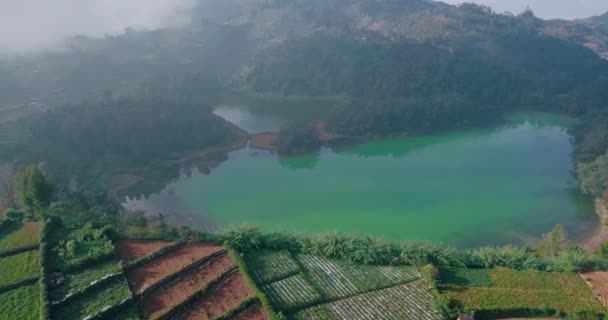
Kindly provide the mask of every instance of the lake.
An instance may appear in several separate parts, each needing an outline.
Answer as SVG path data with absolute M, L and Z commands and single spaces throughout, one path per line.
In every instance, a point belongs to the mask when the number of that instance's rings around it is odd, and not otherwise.
M 176 214 L 182 221 L 203 226 L 217 227 L 232 224 L 255 224 L 266 230 L 284 230 L 312 233 L 336 230 L 384 237 L 389 239 L 441 241 L 459 247 L 511 243 L 531 243 L 558 224 L 564 224 L 573 238 L 578 239 L 592 230 L 597 222 L 592 201 L 579 193 L 573 174 L 572 141 L 566 129 L 570 120 L 559 116 L 535 113 L 511 114 L 504 124 L 493 128 L 461 131 L 421 137 L 384 139 L 338 150 L 322 149 L 319 154 L 285 159 L 266 151 L 244 149 L 231 153 L 228 160 L 207 175 L 193 170 L 146 199 L 129 199 L 124 203 L 127 208 Z M 252 124 L 250 116 L 233 110 L 222 115 L 237 114 L 234 124 L 245 123 L 256 131 L 272 130 L 280 121 L 266 120 L 260 125 Z

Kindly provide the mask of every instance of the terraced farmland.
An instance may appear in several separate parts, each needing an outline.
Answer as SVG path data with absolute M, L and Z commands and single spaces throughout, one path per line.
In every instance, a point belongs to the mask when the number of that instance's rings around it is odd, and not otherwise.
M 23 223 L 13 222 L 4 227 L 0 232 L 0 320 L 25 319 L 38 319 L 40 303 L 40 288 L 37 282 L 40 276 L 39 255 L 38 247 L 41 224 L 32 222 Z
M 250 270 L 263 270 L 276 266 L 280 271 L 275 272 L 274 278 L 279 280 L 269 283 L 264 283 L 269 279 L 259 275 L 254 277 L 275 308 L 287 314 L 289 319 L 422 319 L 442 319 L 442 314 L 435 308 L 430 288 L 416 268 L 399 266 L 376 266 L 356 265 L 344 262 L 331 260 L 311 255 L 298 255 L 294 257 L 290 253 L 261 251 L 255 254 L 255 258 L 246 257 Z
M 131 287 L 140 299 L 138 305 L 147 319 L 214 319 L 220 317 L 231 319 L 236 316 L 248 317 L 248 313 L 258 318 L 243 318 L 247 319 L 269 319 L 263 309 L 258 310 L 250 309 L 259 303 L 253 289 L 249 287 L 243 276 L 223 246 L 207 243 L 174 244 L 166 243 L 121 242 L 117 249 L 123 261 L 129 261 L 127 275 Z
M 548 308 L 562 312 L 568 313 L 589 310 L 600 312 L 604 310 L 601 304 L 593 295 L 591 290 L 576 273 L 552 273 L 533 271 L 518 271 L 503 268 L 469 271 L 442 270 L 442 274 L 440 286 L 442 292 L 455 306 L 471 308 L 481 313 L 491 314 L 501 310 L 540 310 Z
M 433 303 L 433 298 L 427 284 L 422 280 L 417 280 L 415 282 L 355 296 L 304 310 L 293 315 L 291 319 L 300 320 L 318 319 L 355 320 L 364 320 L 368 319 L 383 320 L 395 319 L 410 320 L 439 320 L 444 319 L 442 314 L 436 309 Z

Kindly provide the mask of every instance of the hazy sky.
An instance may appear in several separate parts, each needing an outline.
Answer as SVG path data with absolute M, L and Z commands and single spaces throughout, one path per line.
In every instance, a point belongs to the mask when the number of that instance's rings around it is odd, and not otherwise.
M 97 35 L 121 32 L 126 26 L 132 26 L 136 28 L 155 28 L 177 22 L 180 13 L 194 4 L 194 0 L 0 0 L 0 51 L 8 50 L 25 51 L 56 46 L 60 39 L 76 34 Z
M 537 16 L 547 19 L 552 18 L 563 18 L 567 19 L 584 18 L 605 13 L 608 9 L 608 0 L 465 0 L 441 0 L 444 2 L 454 4 L 465 2 L 473 2 L 488 5 L 498 12 L 509 11 L 516 14 L 525 10 L 526 6 L 530 6 Z

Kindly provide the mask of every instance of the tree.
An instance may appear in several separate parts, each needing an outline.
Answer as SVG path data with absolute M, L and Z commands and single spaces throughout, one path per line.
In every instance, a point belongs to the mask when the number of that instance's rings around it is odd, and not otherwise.
M 562 225 L 557 225 L 553 230 L 543 236 L 543 239 L 538 243 L 537 247 L 537 251 L 540 255 L 545 256 L 556 256 L 559 252 L 564 252 L 572 248 L 572 244 L 568 241 L 567 237 L 567 233 L 565 229 Z
M 32 165 L 23 169 L 17 174 L 16 185 L 17 197 L 21 205 L 30 210 L 36 214 L 41 214 L 43 210 L 49 206 L 53 195 L 54 188 L 45 175 L 37 166 Z
M 586 193 L 598 197 L 604 196 L 608 188 L 608 154 L 596 158 L 597 159 L 588 164 L 582 163 L 578 165 L 578 174 L 580 181 L 581 189 Z

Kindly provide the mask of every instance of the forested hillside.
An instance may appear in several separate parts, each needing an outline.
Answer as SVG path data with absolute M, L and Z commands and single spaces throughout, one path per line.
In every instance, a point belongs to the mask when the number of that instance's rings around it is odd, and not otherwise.
M 527 109 L 562 112 L 585 120 L 574 131 L 577 141 L 576 158 L 589 163 L 606 152 L 605 108 L 608 101 L 608 62 L 600 57 L 605 50 L 606 18 L 602 16 L 577 21 L 541 20 L 530 11 L 517 15 L 493 12 L 490 8 L 471 4 L 456 6 L 425 0 L 390 1 L 362 0 L 289 0 L 203 0 L 192 10 L 190 23 L 182 27 L 141 32 L 130 28 L 122 34 L 98 39 L 78 36 L 69 40 L 67 50 L 6 60 L 1 63 L 0 92 L 3 97 L 0 110 L 4 123 L 23 118 L 18 130 L 13 122 L 10 129 L 31 134 L 31 139 L 19 139 L 6 159 L 25 162 L 46 160 L 54 172 L 58 163 L 81 169 L 89 175 L 101 168 L 126 168 L 136 166 L 146 159 L 165 159 L 229 142 L 219 128 L 209 111 L 215 103 L 234 94 L 337 98 L 343 101 L 315 120 L 327 123 L 329 130 L 345 136 L 370 136 L 416 134 L 477 125 L 494 121 L 505 111 Z M 152 92 L 163 99 L 144 103 L 153 109 L 106 105 L 109 98 L 146 101 Z M 206 110 L 202 116 L 188 106 L 163 118 L 164 111 L 182 105 L 174 101 L 193 101 Z M 103 110 L 124 119 L 103 127 L 106 134 L 85 124 L 96 122 L 102 125 L 113 117 L 91 115 Z M 144 136 L 158 136 L 161 141 L 155 150 L 137 142 Z M 285 141 L 317 141 L 306 139 L 281 139 L 286 155 L 303 148 L 288 145 Z M 74 135 L 98 139 L 96 143 L 84 147 Z M 179 143 L 164 143 L 170 132 L 182 138 Z M 115 141 L 126 130 L 135 135 L 125 141 Z M 36 120 L 49 118 L 54 125 L 38 126 Z M 49 150 L 56 150 L 62 156 L 45 159 Z M 161 115 L 152 119 L 137 119 L 143 113 Z M 131 154 L 127 158 L 114 155 L 128 149 Z M 186 120 L 178 120 L 180 115 L 199 114 Z M 184 142 L 194 136 L 201 137 L 195 142 Z M 192 123 L 199 123 L 204 124 L 192 129 Z M 309 122 L 297 126 L 311 127 Z M 36 114 L 47 109 L 58 110 Z M 20 149 L 28 149 L 24 156 Z

